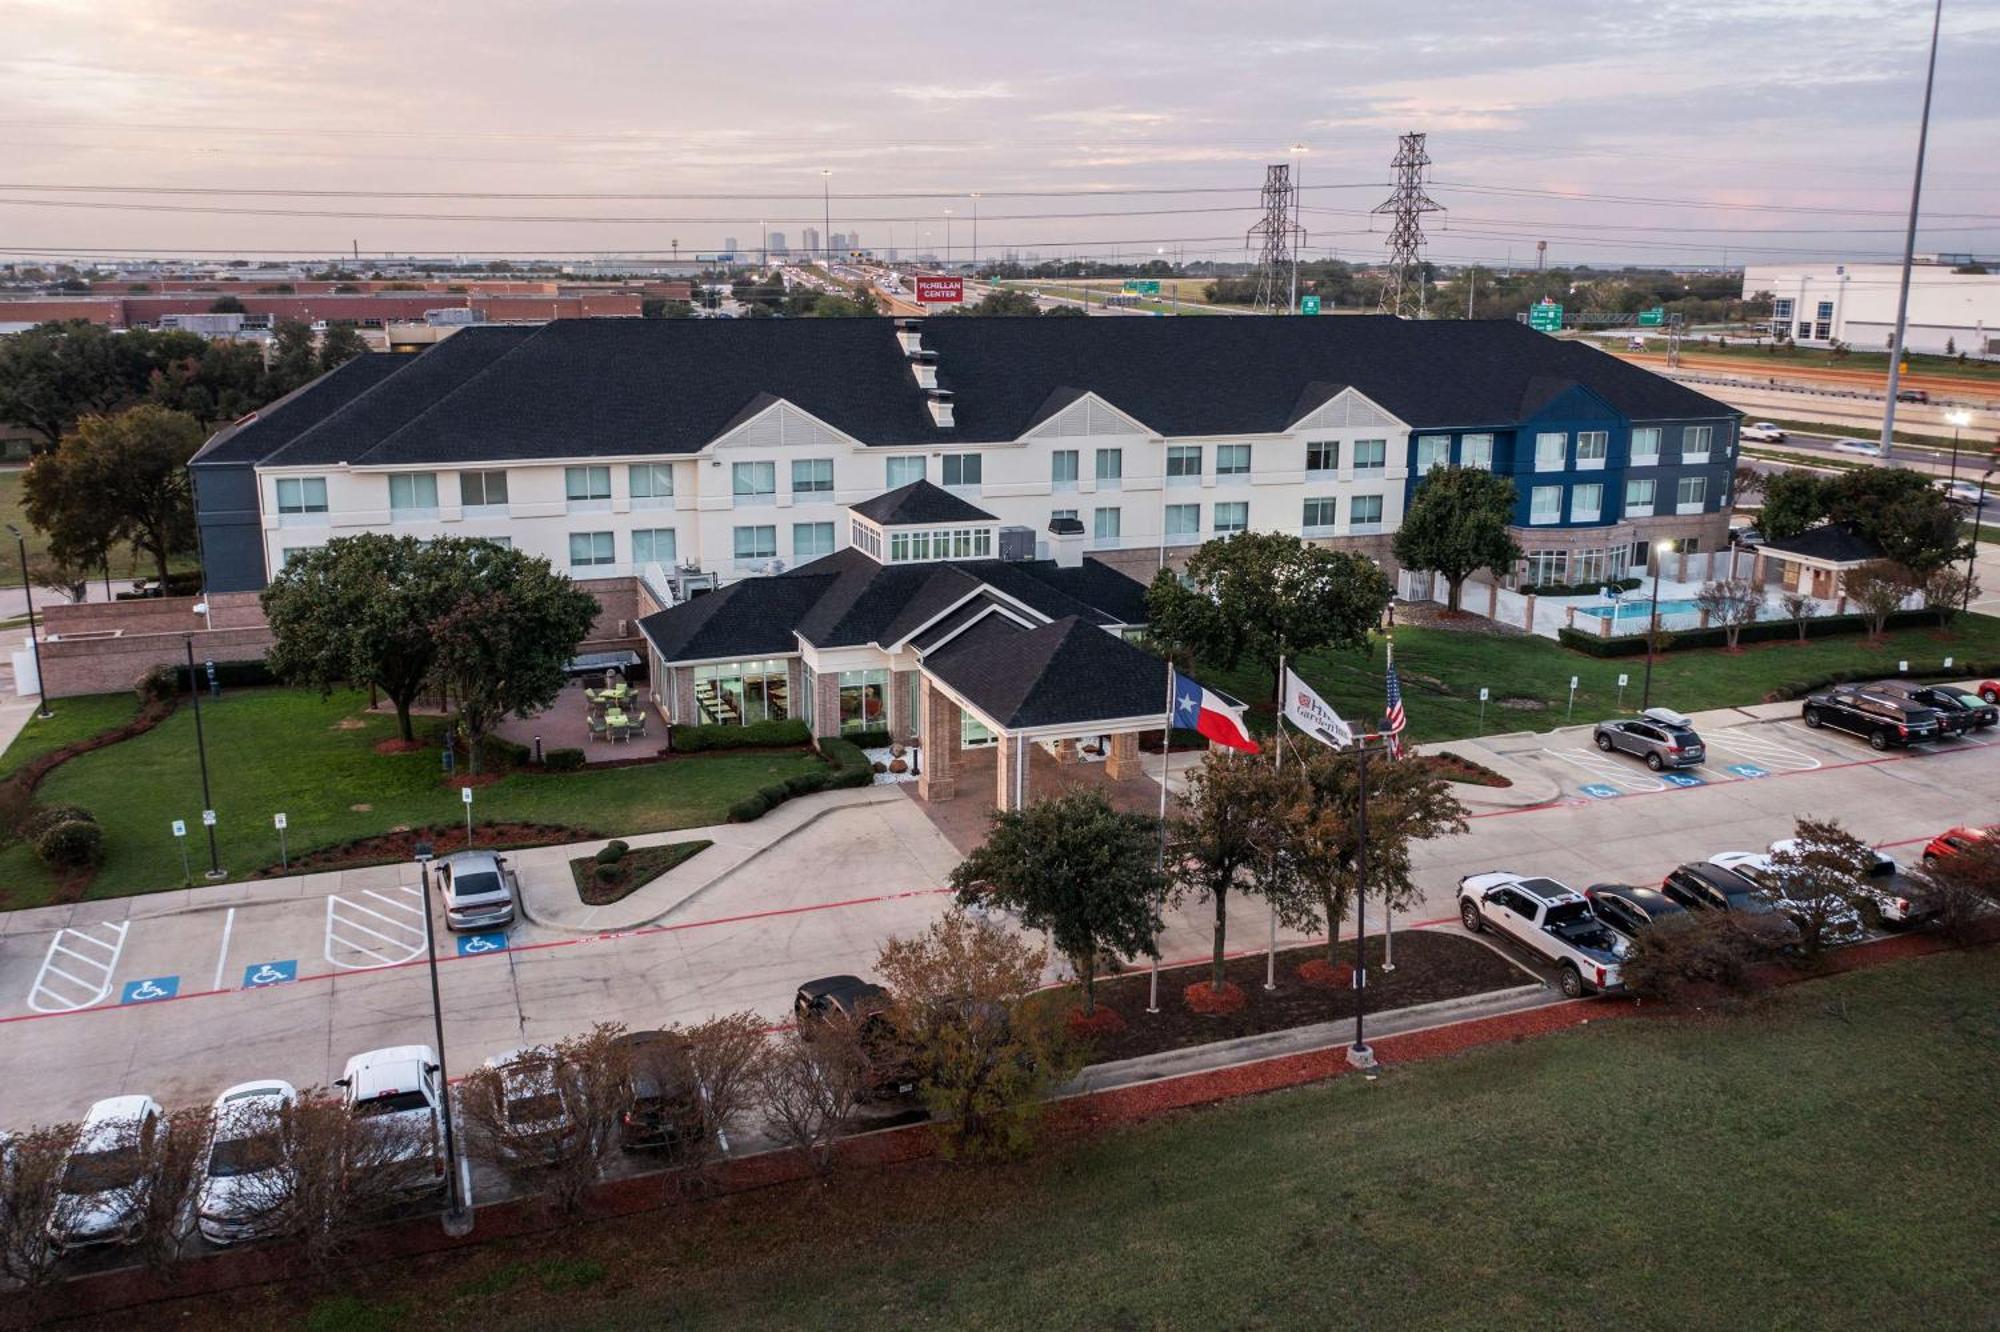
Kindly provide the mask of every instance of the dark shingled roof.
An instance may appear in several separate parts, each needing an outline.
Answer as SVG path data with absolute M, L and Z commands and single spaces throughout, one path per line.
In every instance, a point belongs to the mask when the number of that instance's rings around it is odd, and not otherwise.
M 924 668 L 1002 726 L 1015 729 L 1146 716 L 1164 711 L 1164 667 L 1160 659 L 1077 617 L 1067 617 L 1028 631 L 997 616 L 989 616 L 924 658 Z
M 640 628 L 668 662 L 759 657 L 788 654 L 798 651 L 792 628 L 834 580 L 826 575 L 791 576 L 747 579 L 640 619 Z
M 850 506 L 854 512 L 884 527 L 899 525 L 962 522 L 993 522 L 994 516 L 927 480 L 921 479 Z
M 195 455 L 190 464 L 256 463 L 264 460 L 397 371 L 414 363 L 411 356 L 370 352 L 353 359 L 217 432 Z
M 1282 431 L 1348 385 L 1417 428 L 1505 426 L 1573 380 L 1633 420 L 1727 419 L 1737 414 L 1716 400 L 1582 343 L 1553 339 L 1512 321 L 1405 321 L 1384 315 L 1315 319 L 935 319 L 923 323 L 924 346 L 938 353 L 938 383 L 955 395 L 954 426 L 936 425 L 889 320 L 561 320 L 538 326 L 472 326 L 419 354 L 294 437 L 262 456 L 283 464 L 445 465 L 538 458 L 692 453 L 781 398 L 868 445 L 1011 441 L 1088 392 L 1168 437 Z M 231 457 L 249 456 L 262 445 L 254 435 L 236 445 Z
M 1790 538 L 1767 540 L 1762 547 L 1767 551 L 1789 554 L 1832 563 L 1860 563 L 1882 558 L 1883 550 L 1875 541 L 1861 533 L 1850 523 L 1841 522 L 1823 525 Z

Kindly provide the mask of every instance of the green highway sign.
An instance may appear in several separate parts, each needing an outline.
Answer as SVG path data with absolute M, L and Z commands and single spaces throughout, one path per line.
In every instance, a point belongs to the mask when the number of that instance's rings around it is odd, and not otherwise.
M 1316 315 L 1320 313 L 1320 297 L 1316 295 L 1306 295 L 1301 298 L 1301 313 L 1307 315 Z
M 1563 325 L 1564 307 L 1552 303 L 1544 302 L 1531 307 L 1528 312 L 1528 325 L 1537 331 L 1552 332 L 1560 331 Z
M 1664 308 L 1660 307 L 1639 312 L 1637 319 L 1638 326 L 1645 327 L 1656 327 L 1664 325 Z
M 1126 293 L 1156 295 L 1160 292 L 1160 284 L 1158 280 L 1128 280 L 1123 283 L 1123 289 Z

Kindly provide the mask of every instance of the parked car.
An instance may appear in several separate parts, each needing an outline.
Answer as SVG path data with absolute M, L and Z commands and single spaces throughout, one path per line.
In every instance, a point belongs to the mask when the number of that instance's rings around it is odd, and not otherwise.
M 272 1180 L 287 1168 L 286 1128 L 288 1115 L 297 1098 L 292 1084 L 279 1080 L 260 1080 L 231 1086 L 219 1095 L 213 1105 L 213 1125 L 203 1177 L 196 1196 L 197 1229 L 206 1240 L 222 1246 L 269 1234 L 274 1220 L 266 1213 L 274 1195 Z
M 1987 703 L 2000 704 L 2000 681 L 1992 680 L 1984 680 L 1977 688 L 1975 692 Z
M 1661 884 L 1662 892 L 1685 908 L 1695 911 L 1711 910 L 1732 912 L 1767 923 L 1788 939 L 1796 938 L 1797 928 L 1768 893 L 1743 876 L 1720 866 L 1703 862 L 1692 862 L 1670 871 Z
M 57 1204 L 47 1224 L 48 1239 L 59 1253 L 90 1247 L 134 1241 L 143 1218 L 147 1160 L 163 1117 L 162 1108 L 148 1095 L 125 1095 L 97 1101 L 88 1111 L 61 1167 Z
M 490 1056 L 484 1064 L 498 1075 L 501 1108 L 511 1140 L 527 1146 L 539 1146 L 553 1155 L 576 1129 L 565 1089 L 563 1071 L 555 1050 L 544 1044 L 533 1044 Z
M 1922 893 L 1913 890 L 1895 859 L 1878 849 L 1869 848 L 1868 864 L 1854 888 L 1860 899 L 1856 904 L 1865 924 L 1871 928 L 1905 928 L 1922 923 L 1937 912 L 1925 901 Z M 1798 847 L 1796 839 L 1781 839 L 1770 844 L 1768 854 L 1774 857 Z
M 1941 716 L 1950 717 L 1953 713 L 1969 716 L 1971 729 L 1982 730 L 2000 723 L 2000 706 L 1987 701 L 1974 691 L 1950 684 L 1923 685 L 1926 696 L 1919 699 L 1940 712 Z
M 1730 529 L 1730 545 L 1743 549 L 1752 550 L 1763 545 L 1765 540 L 1760 530 L 1753 526 L 1745 526 Z
M 1571 998 L 1623 987 L 1619 968 L 1628 947 L 1626 940 L 1598 919 L 1586 898 L 1554 880 L 1501 871 L 1467 876 L 1461 880 L 1458 895 L 1460 919 L 1467 930 L 1478 933 L 1489 923 L 1556 966 L 1562 993 Z
M 1930 399 L 1927 391 L 1922 389 L 1900 388 L 1896 395 L 1897 401 L 1913 403 L 1928 403 Z
M 1922 853 L 1922 861 L 1927 865 L 1934 864 L 1939 860 L 1960 852 L 1975 843 L 1983 842 L 1994 835 L 1993 830 L 1968 826 L 1956 826 L 1931 839 Z
M 1666 917 L 1685 914 L 1687 909 L 1657 888 L 1606 883 L 1591 886 L 1583 893 L 1599 920 L 1629 941 L 1650 925 Z
M 1803 931 L 1811 915 L 1818 914 L 1823 920 L 1821 938 L 1824 943 L 1841 944 L 1861 941 L 1867 935 L 1860 914 L 1842 898 L 1826 901 L 1806 895 L 1803 889 L 1788 882 L 1769 854 L 1753 852 L 1726 852 L 1713 855 L 1708 863 L 1733 872 L 1761 891 Z
M 444 897 L 446 925 L 453 932 L 472 932 L 503 928 L 515 922 L 518 884 L 505 856 L 488 851 L 467 851 L 445 858 L 433 865 L 432 873 Z
M 620 1116 L 621 1146 L 628 1151 L 652 1149 L 678 1150 L 703 1132 L 703 1112 L 696 1076 L 688 1055 L 685 1037 L 662 1029 L 629 1032 L 615 1039 L 615 1044 L 622 1052 L 626 1067 L 625 1107 Z
M 1879 443 L 1852 438 L 1842 438 L 1834 440 L 1829 447 L 1835 451 L 1872 456 L 1879 454 Z
M 1593 736 L 1597 748 L 1605 753 L 1622 752 L 1637 755 L 1654 771 L 1698 765 L 1705 760 L 1705 748 L 1689 717 L 1664 708 L 1652 708 L 1632 719 L 1600 722 L 1594 727 Z
M 446 1163 L 442 1149 L 442 1089 L 438 1080 L 439 1063 L 430 1046 L 408 1045 L 368 1051 L 350 1058 L 335 1085 L 343 1089 L 351 1113 L 358 1119 L 381 1119 L 389 1134 L 384 1148 L 353 1164 L 356 1168 L 396 1171 L 401 1190 L 416 1194 L 446 1187 Z
M 885 988 L 851 975 L 836 975 L 804 983 L 795 994 L 794 1015 L 802 1039 L 815 1040 L 831 1023 L 840 1022 L 855 1026 L 869 1063 L 869 1096 L 874 1099 L 890 1099 L 912 1095 L 916 1090 L 916 1071 L 902 1050 L 889 1014 L 893 998 Z
M 1950 501 L 1976 508 L 1984 508 L 1987 496 L 1981 486 L 1974 482 L 1966 480 L 1945 480 L 1938 483 Z
M 1808 695 L 1802 706 L 1802 719 L 1808 728 L 1828 726 L 1865 738 L 1871 747 L 1879 751 L 1940 738 L 1944 731 L 1938 713 L 1903 696 L 1865 686 L 1841 685 Z
M 1786 432 L 1775 423 L 1767 422 L 1760 422 L 1744 426 L 1739 433 L 1739 440 L 1747 442 L 1778 443 L 1786 439 Z

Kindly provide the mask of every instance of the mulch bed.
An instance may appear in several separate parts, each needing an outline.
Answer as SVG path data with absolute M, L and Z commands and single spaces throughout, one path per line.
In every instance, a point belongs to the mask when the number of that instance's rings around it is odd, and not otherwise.
M 430 828 L 402 829 L 291 857 L 287 866 L 268 865 L 253 873 L 256 878 L 363 867 L 413 859 L 416 842 L 428 841 L 438 857 L 469 849 L 463 824 Z M 486 850 L 535 846 L 588 840 L 601 834 L 568 826 L 510 822 L 478 824 L 471 846 Z
M 1193 1012 L 1183 993 L 1198 984 L 1206 991 L 1208 963 L 1174 968 L 1161 972 L 1159 1013 L 1146 1013 L 1151 978 L 1143 967 L 1097 984 L 1097 1007 L 1122 1017 L 1125 1029 L 1094 1036 L 1091 1062 L 1119 1060 L 1156 1052 L 1352 1017 L 1355 1010 L 1354 990 L 1332 986 L 1316 966 L 1302 979 L 1300 967 L 1325 960 L 1323 945 L 1280 950 L 1274 990 L 1265 991 L 1266 958 L 1263 952 L 1231 959 L 1225 966 L 1225 979 L 1245 1000 L 1240 1010 L 1211 1013 Z M 1382 940 L 1378 935 L 1369 938 L 1369 1012 L 1380 1012 L 1531 983 L 1533 978 L 1477 941 L 1439 930 L 1397 931 L 1394 972 L 1381 970 Z M 1340 944 L 1339 955 L 1350 968 L 1354 957 L 1352 939 Z
M 1447 781 L 1496 788 L 1512 787 L 1512 781 L 1490 768 L 1450 751 L 1443 751 L 1433 755 L 1420 756 L 1417 761 L 1427 766 Z
M 569 862 L 580 900 L 586 905 L 599 906 L 617 902 L 713 844 L 704 839 L 649 847 L 633 848 L 611 866 L 615 873 L 608 881 L 598 875 L 599 863 L 594 856 L 574 858 Z

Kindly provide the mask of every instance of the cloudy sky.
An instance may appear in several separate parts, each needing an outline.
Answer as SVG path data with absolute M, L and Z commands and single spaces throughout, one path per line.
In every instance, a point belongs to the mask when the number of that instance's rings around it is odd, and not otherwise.
M 970 249 L 976 207 L 981 251 L 1241 258 L 1265 168 L 1299 142 L 1309 253 L 1378 257 L 1385 229 L 1366 212 L 1385 197 L 1398 132 L 1428 131 L 1434 197 L 1450 210 L 1427 229 L 1434 258 L 1522 263 L 1546 238 L 1551 262 L 1886 257 L 1900 252 L 1931 12 L 1926 0 L 1457 0 L 1154 3 L 655 3 L 411 0 L 390 4 L 0 0 L 0 253 L 169 251 L 470 253 L 695 251 L 819 224 L 829 186 L 834 227 L 875 246 Z M 1919 248 L 2000 255 L 2000 2 L 1947 0 Z

